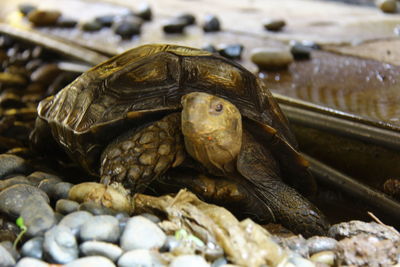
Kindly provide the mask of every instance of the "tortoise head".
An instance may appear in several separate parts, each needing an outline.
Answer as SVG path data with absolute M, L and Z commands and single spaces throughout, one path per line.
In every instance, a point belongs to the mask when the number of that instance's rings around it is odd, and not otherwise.
M 201 163 L 214 175 L 222 175 L 228 172 L 233 172 L 235 169 L 237 156 L 239 154 L 242 142 L 242 123 L 240 111 L 231 103 L 226 100 L 210 94 L 199 92 L 194 92 L 183 96 L 181 100 L 182 106 L 182 132 L 184 136 L 185 144 L 187 152 L 195 159 Z

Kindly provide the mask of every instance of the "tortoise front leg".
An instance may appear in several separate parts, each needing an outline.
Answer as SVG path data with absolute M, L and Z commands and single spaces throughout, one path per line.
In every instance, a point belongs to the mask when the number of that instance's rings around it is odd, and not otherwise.
M 166 116 L 162 119 L 154 122 L 146 126 L 124 134 L 118 137 L 108 145 L 101 155 L 101 166 L 100 170 L 101 182 L 105 184 L 110 184 L 116 182 L 120 183 L 132 193 L 142 192 L 155 179 L 161 176 L 167 170 L 172 167 L 178 166 L 185 158 L 184 146 L 181 133 L 180 124 L 180 113 L 173 113 Z

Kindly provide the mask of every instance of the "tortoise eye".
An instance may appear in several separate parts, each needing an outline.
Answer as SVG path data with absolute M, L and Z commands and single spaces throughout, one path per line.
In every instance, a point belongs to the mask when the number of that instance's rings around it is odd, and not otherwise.
M 221 104 L 217 104 L 215 107 L 215 111 L 217 112 L 221 112 L 223 109 L 223 105 Z

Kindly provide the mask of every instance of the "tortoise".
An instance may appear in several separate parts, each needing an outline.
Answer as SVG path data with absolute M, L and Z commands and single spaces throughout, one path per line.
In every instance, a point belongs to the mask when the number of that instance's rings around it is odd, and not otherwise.
M 165 177 L 180 176 L 179 168 L 192 174 L 192 179 L 177 179 L 177 184 L 184 184 L 205 198 L 226 203 L 243 211 L 260 222 L 275 221 L 296 232 L 307 236 L 324 233 L 328 224 L 323 214 L 293 187 L 308 197 L 316 191 L 316 184 L 308 169 L 308 163 L 297 150 L 296 141 L 289 128 L 288 123 L 271 94 L 260 79 L 237 63 L 206 51 L 175 45 L 152 44 L 131 49 L 92 68 L 56 94 L 41 101 L 38 107 L 38 117 L 30 139 L 36 148 L 49 147 L 51 138 L 60 146 L 89 173 L 100 177 L 103 184 L 120 183 L 132 193 L 142 192 L 154 180 L 162 181 Z

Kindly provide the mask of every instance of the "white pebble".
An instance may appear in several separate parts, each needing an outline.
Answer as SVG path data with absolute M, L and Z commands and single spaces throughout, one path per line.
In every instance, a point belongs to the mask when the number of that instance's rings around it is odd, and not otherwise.
M 334 265 L 335 257 L 335 253 L 331 251 L 323 251 L 314 254 L 310 257 L 311 261 L 315 262 L 324 263 L 328 265 L 333 266 Z

